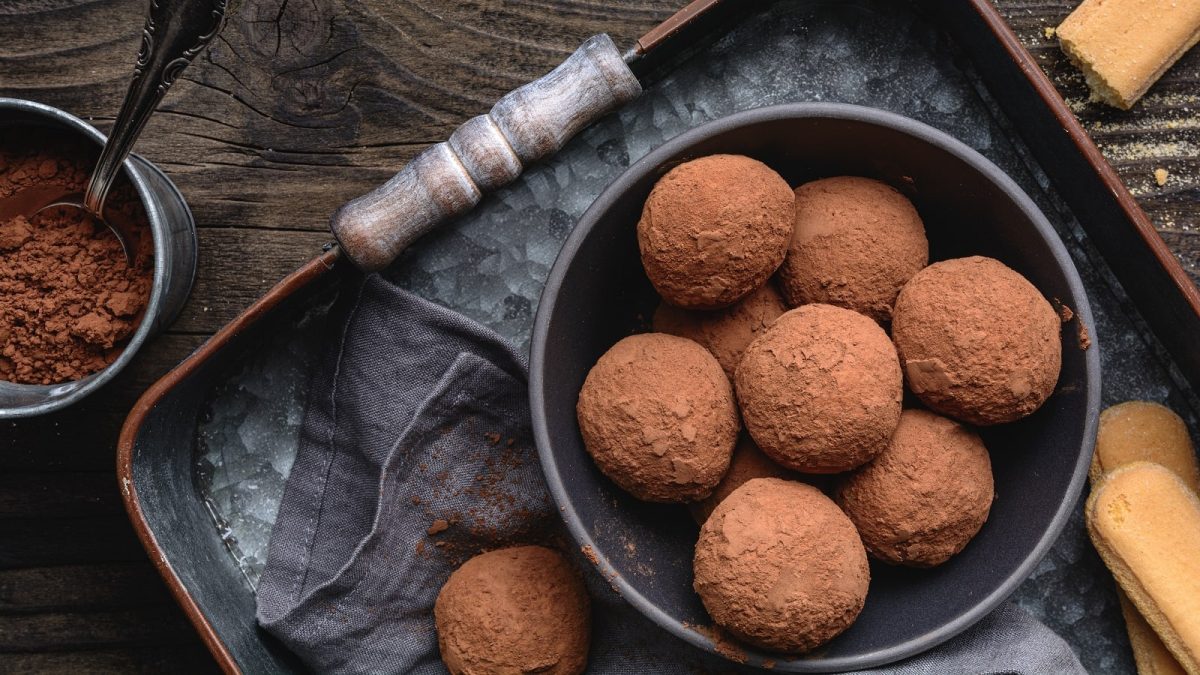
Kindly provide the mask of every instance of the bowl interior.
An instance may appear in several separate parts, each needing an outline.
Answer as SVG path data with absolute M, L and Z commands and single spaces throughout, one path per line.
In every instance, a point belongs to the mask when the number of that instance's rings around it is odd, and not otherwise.
M 615 582 L 624 597 L 666 629 L 706 649 L 712 643 L 692 626 L 712 623 L 691 587 L 693 549 L 698 529 L 683 506 L 646 504 L 625 494 L 598 471 L 584 449 L 575 417 L 577 395 L 590 366 L 620 337 L 644 330 L 658 300 L 640 265 L 634 228 L 645 199 L 657 179 L 676 164 L 698 156 L 722 152 L 746 154 L 768 163 L 794 186 L 815 178 L 836 175 L 865 175 L 894 185 L 913 201 L 926 224 L 933 260 L 976 254 L 994 256 L 1028 277 L 1048 298 L 1060 299 L 1090 324 L 1090 312 L 1077 273 L 1044 217 L 1008 178 L 976 153 L 924 125 L 890 114 L 847 106 L 802 104 L 752 111 L 713 122 L 680 136 L 634 165 L 595 202 L 563 249 L 544 292 L 533 340 L 531 391 L 535 433 L 550 486 L 579 545 L 592 547 L 601 567 L 617 574 Z M 993 462 L 996 496 L 988 523 L 961 554 L 933 570 L 909 570 L 874 563 L 866 607 L 854 626 L 816 653 L 792 659 L 770 655 L 779 671 L 824 671 L 866 667 L 893 661 L 934 646 L 970 625 L 1001 601 L 1023 580 L 1056 537 L 1078 496 L 1090 454 L 1098 405 L 1099 370 L 1096 350 L 1082 351 L 1072 323 L 1063 334 L 1063 367 L 1056 392 L 1037 413 L 1017 423 L 981 430 Z M 749 651 L 752 664 L 761 657 Z
M 114 362 L 101 370 L 76 380 L 49 385 L 21 384 L 0 381 L 0 418 L 30 416 L 48 413 L 74 403 L 109 381 L 129 363 L 150 333 L 158 327 L 161 301 L 167 272 L 164 259 L 169 257 L 164 240 L 167 230 L 162 213 L 142 175 L 130 169 L 136 158 L 129 158 L 117 182 L 130 181 L 144 209 L 154 240 L 155 269 L 153 287 L 142 320 Z M 89 155 L 78 158 L 92 164 L 99 155 L 106 138 L 97 130 L 75 117 L 55 108 L 30 101 L 15 99 L 0 99 L 0 127 L 34 128 L 52 131 L 64 139 L 78 140 L 89 149 Z

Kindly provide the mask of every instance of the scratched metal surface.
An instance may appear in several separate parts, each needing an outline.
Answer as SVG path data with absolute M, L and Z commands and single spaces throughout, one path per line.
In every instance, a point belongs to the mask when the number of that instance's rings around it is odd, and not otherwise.
M 1173 367 L 1071 215 L 947 38 L 901 3 L 796 1 L 776 5 L 769 14 L 753 17 L 620 111 L 587 129 L 554 158 L 530 170 L 517 183 L 486 199 L 473 213 L 420 242 L 385 274 L 406 288 L 482 322 L 521 345 L 527 346 L 536 304 L 548 271 L 573 224 L 599 193 L 633 161 L 684 130 L 740 110 L 795 101 L 839 101 L 881 108 L 908 115 L 952 134 L 997 163 L 1031 194 L 1060 232 L 1084 280 L 1096 315 L 1095 340 L 1102 352 L 1105 404 L 1138 397 L 1169 403 L 1195 426 L 1197 406 L 1180 388 Z M 294 453 L 307 385 L 325 315 L 321 307 L 308 312 L 267 348 L 237 366 L 213 393 L 200 427 L 196 458 L 198 478 L 230 551 L 252 586 L 257 583 L 279 499 Z M 1089 544 L 1078 507 L 1061 538 L 1014 599 L 1053 627 L 1073 645 L 1090 672 L 1134 671 L 1110 578 Z

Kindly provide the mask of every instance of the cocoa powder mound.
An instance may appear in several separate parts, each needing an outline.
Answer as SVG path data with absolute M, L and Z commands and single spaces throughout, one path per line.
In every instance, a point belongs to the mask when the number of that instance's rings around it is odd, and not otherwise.
M 712 155 L 681 164 L 662 177 L 651 191 L 636 229 L 645 273 L 665 301 L 687 309 L 718 309 L 730 305 L 765 283 L 783 261 L 794 220 L 794 194 L 785 180 L 762 162 L 740 155 Z
M 796 210 L 795 227 L 785 261 L 777 273 L 780 287 L 790 306 L 812 303 L 826 303 L 858 311 L 882 323 L 890 321 L 896 296 L 905 283 L 928 263 L 929 248 L 922 220 L 909 200 L 887 184 L 867 178 L 843 176 L 809 182 L 796 189 Z
M 892 331 L 910 389 L 926 405 L 936 411 L 978 426 L 1013 422 L 1037 410 L 1054 391 L 1061 366 L 1061 319 L 1046 298 L 1023 276 L 995 259 L 977 256 L 937 262 L 915 275 L 901 291 L 896 303 Z
M 694 588 L 714 621 L 740 639 L 761 648 L 788 653 L 804 653 L 827 642 L 850 626 L 864 607 L 870 578 L 867 555 L 852 523 L 833 501 L 811 485 L 773 478 L 758 478 L 744 484 L 718 505 L 701 529 L 694 556 Z
M 794 308 L 777 319 L 774 324 L 748 347 L 735 373 L 736 390 L 746 428 L 754 440 L 769 457 L 790 469 L 808 473 L 834 473 L 850 470 L 867 462 L 884 449 L 900 418 L 903 389 L 901 370 L 894 346 L 879 325 L 865 315 L 829 305 L 815 304 Z
M 656 309 L 652 322 L 655 331 L 691 339 L 708 349 L 716 358 L 731 380 L 744 351 L 755 338 L 763 332 L 787 309 L 779 293 L 768 282 L 729 308 L 709 312 L 681 309 L 664 302 Z
M 108 199 L 106 212 L 134 225 L 137 234 L 131 244 L 136 256 L 130 266 L 115 235 L 77 209 L 52 209 L 28 218 L 21 216 L 0 223 L 0 379 L 15 383 L 47 385 L 76 380 L 105 368 L 120 355 L 124 343 L 138 327 L 150 294 L 153 274 L 152 243 L 145 215 L 129 183 L 119 183 Z M 32 186 L 60 185 L 68 192 L 82 192 L 90 173 L 95 149 L 61 142 L 40 130 L 6 130 L 0 134 L 0 199 Z
M 577 675 L 586 669 L 591 629 L 590 601 L 579 574 L 559 552 L 538 546 L 519 546 L 484 553 L 469 560 L 451 574 L 435 601 L 434 616 L 440 652 L 445 666 L 452 675 L 544 673 L 548 675 Z
M 641 500 L 658 502 L 689 502 L 709 496 L 728 468 L 740 426 L 731 385 L 716 359 L 705 349 L 691 340 L 659 333 L 637 334 L 621 340 L 600 358 L 587 375 L 577 403 L 577 416 L 585 446 L 602 472 L 623 489 Z
M 887 448 L 875 459 L 846 478 L 838 490 L 836 501 L 856 526 L 865 546 L 872 556 L 888 563 L 916 567 L 931 567 L 941 564 L 961 551 L 979 531 L 988 517 L 994 494 L 993 478 L 989 455 L 980 437 L 971 430 L 954 421 L 927 411 L 904 410 L 899 424 Z

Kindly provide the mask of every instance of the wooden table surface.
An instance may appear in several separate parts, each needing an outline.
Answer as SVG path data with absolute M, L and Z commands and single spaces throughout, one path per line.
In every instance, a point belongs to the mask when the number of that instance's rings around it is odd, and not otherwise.
M 152 568 L 125 518 L 114 477 L 114 447 L 122 420 L 138 394 L 277 281 L 329 242 L 326 219 L 336 206 L 382 182 L 425 146 L 445 139 L 460 122 L 485 111 L 498 96 L 554 67 L 588 35 L 605 30 L 625 46 L 684 2 L 677 0 L 242 0 L 217 43 L 186 71 L 150 124 L 136 150 L 165 170 L 187 196 L 199 226 L 200 264 L 192 298 L 173 327 L 148 345 L 129 369 L 103 393 L 63 413 L 0 425 L 0 672 L 208 672 L 215 667 Z M 1045 66 L 1190 272 L 1200 277 L 1200 49 L 1170 72 L 1133 114 L 1087 106 L 1085 88 L 1043 31 L 1065 17 L 1074 0 L 997 0 L 1001 9 Z M 139 39 L 145 0 L 6 0 L 0 4 L 0 95 L 32 99 L 65 109 L 107 130 L 123 95 Z M 1164 167 L 1172 175 L 1163 188 L 1154 183 L 1153 170 Z

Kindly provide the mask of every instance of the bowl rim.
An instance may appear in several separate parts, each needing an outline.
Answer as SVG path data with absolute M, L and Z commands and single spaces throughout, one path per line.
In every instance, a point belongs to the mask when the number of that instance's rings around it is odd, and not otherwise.
M 531 343 L 530 378 L 530 403 L 534 438 L 545 479 L 560 514 L 577 546 L 589 548 L 601 573 L 613 567 L 588 532 L 570 500 L 553 454 L 545 411 L 545 354 L 550 321 L 568 268 L 582 244 L 615 199 L 645 175 L 656 170 L 671 157 L 704 140 L 733 129 L 770 121 L 817 118 L 861 122 L 895 130 L 949 153 L 968 163 L 1003 191 L 1027 217 L 1061 269 L 1076 305 L 1075 312 L 1083 326 L 1095 326 L 1090 304 L 1078 272 L 1057 232 L 1031 198 L 1002 170 L 977 151 L 941 130 L 896 113 L 852 104 L 817 102 L 779 104 L 747 110 L 709 121 L 672 137 L 631 165 L 601 193 L 580 218 L 561 249 L 548 276 L 535 317 Z M 831 672 L 863 669 L 891 663 L 934 648 L 972 626 L 1007 599 L 1030 574 L 1054 544 L 1075 509 L 1088 471 L 1097 432 L 1101 394 L 1100 346 L 1093 334 L 1090 347 L 1085 352 L 1086 399 L 1083 440 L 1070 482 L 1048 527 L 1018 567 L 999 586 L 953 620 L 932 631 L 896 645 L 856 656 L 829 658 L 802 657 L 786 661 L 768 653 L 747 649 L 750 665 L 769 657 L 776 662 L 774 669 L 781 672 Z M 606 574 L 621 596 L 655 624 L 696 647 L 713 654 L 720 653 L 711 639 L 673 619 L 629 584 L 621 574 Z
M 48 393 L 60 387 L 74 387 L 67 394 L 42 402 L 10 407 L 0 406 L 0 419 L 14 419 L 38 416 L 61 410 L 78 402 L 101 388 L 119 374 L 131 362 L 155 329 L 156 315 L 161 312 L 167 284 L 168 239 L 170 234 L 158 201 L 136 161 L 140 157 L 131 153 L 124 161 L 122 171 L 130 181 L 146 214 L 154 250 L 153 273 L 151 291 L 140 323 L 116 359 L 103 369 L 82 378 L 52 385 L 29 385 L 5 382 L 5 387 L 36 387 Z M 102 147 L 108 139 L 106 135 L 82 119 L 56 107 L 26 99 L 0 97 L 0 114 L 6 111 L 17 111 L 36 114 L 48 124 L 61 128 Z M 160 173 L 156 166 L 143 159 L 147 166 Z M 179 190 L 171 183 L 172 190 Z

